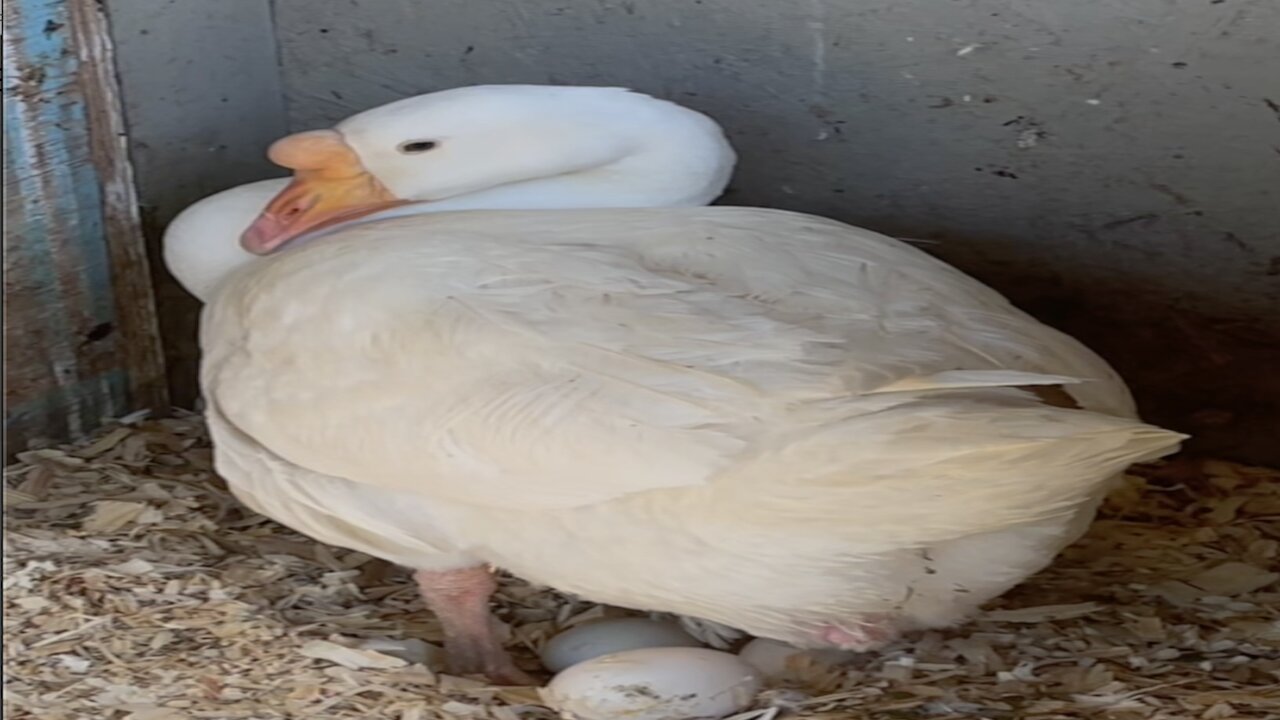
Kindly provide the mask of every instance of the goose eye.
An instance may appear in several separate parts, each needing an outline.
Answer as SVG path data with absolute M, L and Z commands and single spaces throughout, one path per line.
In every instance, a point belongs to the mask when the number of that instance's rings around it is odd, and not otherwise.
M 401 154 L 419 154 L 430 150 L 436 147 L 437 143 L 433 141 L 423 140 L 411 141 L 400 144 L 397 149 Z

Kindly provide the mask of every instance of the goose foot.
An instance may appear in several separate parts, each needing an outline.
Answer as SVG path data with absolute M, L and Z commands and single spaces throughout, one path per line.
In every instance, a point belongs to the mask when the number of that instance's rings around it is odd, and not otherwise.
M 485 566 L 446 571 L 417 571 L 414 576 L 427 606 L 437 617 L 442 626 L 449 672 L 459 675 L 482 674 L 492 682 L 505 685 L 533 685 L 533 680 L 516 666 L 499 639 L 488 602 L 498 584 Z
M 820 629 L 818 636 L 821 643 L 826 646 L 848 651 L 867 652 L 881 648 L 897 639 L 900 633 L 897 624 L 897 618 L 889 614 L 866 614 L 850 620 L 844 623 L 828 625 Z

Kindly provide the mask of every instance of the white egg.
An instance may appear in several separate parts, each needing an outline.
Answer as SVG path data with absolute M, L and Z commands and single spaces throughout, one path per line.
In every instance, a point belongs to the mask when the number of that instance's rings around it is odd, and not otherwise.
M 701 647 L 700 643 L 675 623 L 637 617 L 600 620 L 580 625 L 557 635 L 547 642 L 540 653 L 540 657 L 545 667 L 552 672 L 558 672 L 579 663 L 608 654 L 635 649 L 658 647 Z
M 632 650 L 607 655 L 575 665 L 557 675 L 542 692 L 544 701 L 563 716 L 575 720 L 673 720 L 690 718 L 722 718 L 750 705 L 762 686 L 760 675 L 753 667 L 732 654 L 704 648 L 664 647 Z
M 738 653 L 739 658 L 756 668 L 766 679 L 773 679 L 785 676 L 794 668 L 797 661 L 802 663 L 806 661 L 819 665 L 836 665 L 849 658 L 850 654 L 835 650 L 826 650 L 806 651 L 776 640 L 757 638 L 746 644 Z

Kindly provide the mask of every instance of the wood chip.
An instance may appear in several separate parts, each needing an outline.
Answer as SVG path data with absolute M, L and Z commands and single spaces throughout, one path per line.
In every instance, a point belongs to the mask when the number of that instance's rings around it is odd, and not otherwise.
M 137 520 L 147 508 L 147 504 L 135 502 L 127 502 L 107 500 L 93 503 L 93 513 L 82 522 L 81 529 L 89 533 L 110 534 Z
M 348 647 L 324 640 L 314 640 L 306 643 L 299 649 L 299 653 L 306 657 L 329 661 L 354 670 L 369 668 L 385 669 L 403 667 L 409 664 L 403 659 L 371 650 Z
M 1096 603 L 1078 603 L 1066 605 L 1052 605 L 1004 610 L 996 610 L 988 611 L 985 615 L 986 619 L 999 622 L 1026 623 L 1039 623 L 1049 621 L 1071 619 L 1085 616 L 1098 611 L 1103 607 Z
M 1280 578 L 1280 574 L 1263 570 L 1255 566 L 1240 562 L 1226 562 L 1198 574 L 1186 580 L 1189 584 L 1214 595 L 1233 596 L 1253 592 L 1274 583 Z

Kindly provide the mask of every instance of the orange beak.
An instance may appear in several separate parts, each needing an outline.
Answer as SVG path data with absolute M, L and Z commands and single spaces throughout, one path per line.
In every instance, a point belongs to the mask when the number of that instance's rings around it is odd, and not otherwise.
M 241 237 L 241 244 L 247 251 L 260 255 L 271 254 L 299 235 L 406 203 L 390 192 L 381 182 L 365 169 L 356 153 L 335 130 L 320 130 L 293 134 L 277 141 L 268 149 L 268 156 L 275 164 L 295 170 L 293 181 L 272 200 Z

